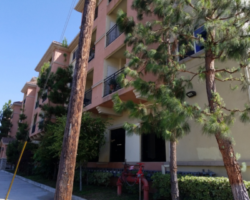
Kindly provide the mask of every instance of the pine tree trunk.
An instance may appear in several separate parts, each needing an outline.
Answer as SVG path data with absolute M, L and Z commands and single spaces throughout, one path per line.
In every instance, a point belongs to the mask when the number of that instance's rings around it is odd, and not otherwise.
M 67 120 L 65 129 L 63 142 L 62 149 L 59 166 L 56 189 L 54 200 L 71 200 L 73 188 L 76 159 L 80 130 L 82 114 L 85 86 L 86 82 L 87 70 L 89 55 L 92 33 L 93 24 L 94 20 L 94 15 L 96 4 L 96 0 L 84 0 L 84 8 L 82 16 L 81 28 L 79 38 L 78 49 L 75 68 L 73 76 L 73 81 L 70 100 L 68 108 Z
M 171 184 L 171 192 L 172 200 L 179 200 L 179 191 L 178 187 L 177 170 L 177 166 L 176 149 L 176 145 L 177 145 L 176 141 L 171 141 L 170 144 L 170 168 Z
M 82 191 L 82 165 L 80 161 L 80 178 L 79 176 L 80 180 L 80 183 L 79 190 Z
M 230 138 L 223 137 L 220 132 L 215 135 L 218 145 L 218 146 L 223 158 L 224 165 L 226 169 L 229 180 L 233 195 L 234 199 L 235 200 L 249 200 L 248 193 L 244 184 L 243 181 L 240 168 L 236 159 L 233 147 Z M 205 57 L 206 77 L 206 84 L 207 96 L 211 113 L 215 111 L 216 106 L 213 101 L 213 97 L 212 93 L 217 91 L 216 90 L 215 79 L 214 56 L 211 50 L 207 50 L 206 53 Z

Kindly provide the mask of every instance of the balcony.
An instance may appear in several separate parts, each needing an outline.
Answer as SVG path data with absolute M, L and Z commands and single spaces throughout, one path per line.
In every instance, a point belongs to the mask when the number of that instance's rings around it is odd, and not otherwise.
M 104 79 L 104 93 L 103 97 L 104 97 L 122 88 L 118 83 L 117 80 L 117 78 L 122 72 L 123 74 L 124 68 L 123 68 L 119 70 L 115 72 L 115 73 Z
M 90 48 L 89 57 L 88 63 L 89 62 L 94 59 L 95 55 L 95 46 L 93 46 Z
M 116 23 L 106 34 L 106 47 L 111 44 L 115 39 L 116 41 L 116 37 L 117 39 L 122 33 L 120 32 L 118 27 Z
M 35 131 L 36 129 L 36 125 L 35 123 L 32 127 L 32 135 Z
M 84 97 L 84 105 L 83 106 L 85 107 L 91 104 L 92 102 L 92 89 L 90 89 L 86 91 Z

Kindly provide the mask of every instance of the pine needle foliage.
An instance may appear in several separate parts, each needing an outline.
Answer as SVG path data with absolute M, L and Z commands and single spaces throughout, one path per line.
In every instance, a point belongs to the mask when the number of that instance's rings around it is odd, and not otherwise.
M 56 117 L 60 117 L 66 115 L 67 111 L 67 106 L 66 106 L 69 102 L 69 98 L 71 90 L 70 85 L 72 81 L 72 75 L 73 71 L 72 70 L 72 66 L 66 67 L 68 68 L 63 68 L 59 67 L 55 73 L 51 72 L 51 70 L 49 66 L 45 63 L 43 71 L 38 79 L 37 84 L 40 88 L 39 95 L 42 98 L 45 93 L 48 97 L 48 103 L 46 104 L 40 105 L 41 109 L 42 109 L 43 113 L 40 117 L 45 120 L 41 128 L 45 128 L 46 124 L 46 123 L 50 123 L 52 116 Z
M 243 123 L 250 122 L 250 104 L 245 105 L 245 109 L 228 108 L 220 94 L 216 89 L 216 82 L 227 83 L 227 85 L 234 84 L 233 90 L 240 88 L 245 92 L 249 87 L 249 79 L 248 75 L 245 71 L 248 67 L 249 63 L 250 31 L 249 25 L 250 15 L 250 7 L 248 1 L 238 0 L 199 0 L 195 1 L 185 0 L 134 0 L 132 6 L 137 12 L 137 20 L 126 16 L 126 14 L 119 10 L 117 23 L 121 31 L 125 31 L 126 36 L 125 43 L 133 49 L 129 52 L 124 53 L 129 60 L 125 72 L 119 79 L 122 85 L 127 87 L 131 86 L 151 103 L 151 110 L 149 113 L 147 105 L 136 105 L 131 102 L 121 102 L 117 95 L 113 97 L 115 104 L 115 110 L 121 112 L 126 109 L 130 109 L 132 117 L 137 117 L 143 120 L 144 116 L 151 115 L 152 123 L 154 118 L 157 119 L 159 112 L 156 108 L 168 109 L 169 112 L 184 113 L 187 117 L 195 118 L 203 127 L 203 133 L 210 135 L 215 135 L 219 146 L 221 142 L 227 146 L 220 147 L 224 162 L 230 162 L 235 164 L 225 163 L 232 188 L 238 184 L 242 186 L 242 195 L 246 198 L 242 198 L 232 190 L 235 199 L 248 199 L 237 163 L 229 135 L 231 127 L 237 116 Z M 185 95 L 185 89 L 192 86 L 192 82 L 196 77 L 205 81 L 207 90 L 208 104 L 203 110 L 197 105 L 189 105 L 183 99 Z M 187 68 L 185 64 L 185 58 L 190 59 L 196 59 L 205 62 L 196 70 Z M 155 75 L 155 82 L 146 81 L 145 75 L 149 73 Z M 232 59 L 236 64 L 225 66 L 218 64 Z M 144 20 L 144 16 L 155 16 L 155 20 L 148 21 Z M 136 129 L 127 123 L 127 128 L 132 129 Z M 236 180 L 236 176 L 240 177 L 237 183 L 232 182 Z M 230 174 L 233 167 L 236 171 Z M 177 121 L 173 116 L 173 122 Z M 186 121 L 182 121 L 184 125 Z
M 108 121 L 103 119 L 100 117 L 92 117 L 90 113 L 86 112 L 84 112 L 82 117 L 80 134 L 79 139 L 79 143 L 77 156 L 77 160 L 82 162 L 86 162 L 98 156 L 99 154 L 99 147 L 101 147 L 104 143 L 104 135 Z M 49 130 L 54 134 L 48 134 L 51 136 L 49 137 L 52 141 L 56 141 L 51 145 L 47 147 L 51 152 L 52 152 L 53 156 L 59 158 L 61 154 L 63 139 L 64 130 L 66 125 L 66 116 L 65 116 L 57 118 L 58 119 L 56 123 L 49 125 Z
M 24 113 L 24 109 L 22 109 L 22 113 L 19 115 L 18 130 L 16 134 L 16 139 L 20 141 L 24 141 L 23 142 L 27 140 L 29 135 L 29 127 L 26 121 L 24 121 L 28 118 L 27 117 Z
M 2 137 L 7 137 L 9 132 L 10 132 L 10 130 L 12 126 L 11 119 L 13 112 L 13 110 L 11 108 L 11 100 L 10 100 L 6 103 L 5 103 L 1 111 L 0 112 L 0 141 Z

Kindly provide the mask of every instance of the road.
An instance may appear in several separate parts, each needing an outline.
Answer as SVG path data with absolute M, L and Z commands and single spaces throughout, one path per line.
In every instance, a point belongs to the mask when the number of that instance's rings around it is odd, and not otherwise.
M 53 200 L 53 198 L 54 194 L 36 186 L 22 180 L 17 177 L 16 177 L 13 184 L 8 200 Z M 0 171 L 0 200 L 5 200 L 5 197 L 12 178 L 12 175 Z

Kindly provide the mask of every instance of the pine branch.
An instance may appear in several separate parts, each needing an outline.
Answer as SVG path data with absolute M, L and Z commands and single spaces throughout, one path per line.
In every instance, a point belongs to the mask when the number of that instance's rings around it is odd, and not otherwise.
M 198 12 L 198 11 L 192 3 L 187 0 L 185 2 L 192 8 L 196 11 Z
M 216 102 L 213 103 L 215 104 L 222 109 L 226 110 L 227 111 L 235 113 L 236 112 L 241 112 L 241 113 L 246 111 L 250 109 L 247 108 L 243 110 L 235 109 L 230 109 L 224 106 L 223 106 Z
M 227 20 L 238 16 L 243 13 L 245 12 L 240 12 L 238 13 L 237 13 L 233 16 L 231 16 L 218 19 L 221 20 L 224 21 L 222 20 Z
M 225 72 L 231 74 L 233 74 L 239 71 L 239 69 L 246 68 L 247 66 L 248 65 L 244 65 L 240 64 L 240 68 L 233 71 L 230 71 L 224 68 L 225 69 L 215 70 L 215 73 L 221 72 Z
M 215 79 L 221 82 L 234 81 L 238 81 L 242 82 L 243 81 L 238 78 L 232 78 L 224 79 L 220 79 L 215 77 Z

